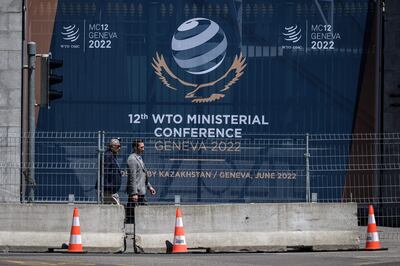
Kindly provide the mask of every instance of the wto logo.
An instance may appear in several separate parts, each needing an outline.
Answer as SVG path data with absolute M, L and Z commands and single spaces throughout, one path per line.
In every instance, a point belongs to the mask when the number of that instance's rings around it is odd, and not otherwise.
M 63 30 L 61 33 L 63 36 L 63 40 L 68 40 L 66 41 L 74 42 L 78 39 L 80 35 L 79 33 L 79 29 L 74 23 L 73 25 L 65 26 L 63 26 Z
M 182 23 L 177 29 L 172 38 L 171 47 L 173 58 L 177 66 L 184 70 L 186 74 L 196 79 L 196 77 L 202 77 L 209 78 L 208 74 L 213 72 L 221 65 L 225 58 L 228 45 L 227 39 L 225 34 L 218 24 L 211 20 L 204 18 L 193 18 Z M 224 97 L 226 92 L 235 83 L 236 83 L 243 74 L 246 66 L 245 59 L 242 54 L 236 55 L 230 67 L 225 73 L 215 80 L 205 83 L 195 83 L 186 81 L 180 78 L 174 73 L 168 65 L 163 55 L 156 52 L 156 56 L 153 59 L 152 67 L 155 69 L 155 73 L 159 78 L 163 84 L 171 90 L 178 91 L 178 88 L 183 88 L 190 91 L 184 97 L 195 103 L 203 103 L 215 101 Z
M 289 41 L 295 43 L 297 43 L 302 37 L 301 33 L 301 29 L 296 25 L 294 26 L 287 27 L 283 28 L 286 30 L 282 33 L 284 36 L 284 40 Z

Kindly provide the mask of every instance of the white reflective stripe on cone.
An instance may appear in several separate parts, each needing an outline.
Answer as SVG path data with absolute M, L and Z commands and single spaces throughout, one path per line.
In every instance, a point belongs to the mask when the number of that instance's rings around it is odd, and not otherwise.
M 185 236 L 176 236 L 174 240 L 174 244 L 177 244 L 182 245 L 182 244 L 186 245 L 186 243 Z
M 176 227 L 183 227 L 183 221 L 181 217 L 178 217 L 176 220 Z
M 367 241 L 371 241 L 375 242 L 379 241 L 379 237 L 377 232 L 369 232 L 367 235 Z
M 368 219 L 368 223 L 371 224 L 375 224 L 376 222 L 375 223 L 375 219 L 374 215 L 369 215 Z
M 80 226 L 79 219 L 79 217 L 74 217 L 73 220 L 73 226 Z
M 81 237 L 80 235 L 71 235 L 70 240 L 70 244 L 82 244 Z

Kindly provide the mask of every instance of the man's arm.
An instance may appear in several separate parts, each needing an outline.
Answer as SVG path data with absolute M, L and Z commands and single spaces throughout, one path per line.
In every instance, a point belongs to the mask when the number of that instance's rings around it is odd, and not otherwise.
M 127 196 L 130 196 L 133 194 L 137 194 L 138 193 L 137 188 L 137 175 L 138 165 L 134 158 L 130 156 L 127 161 L 128 169 L 128 182 L 127 187 L 129 187 L 128 192 L 129 190 L 130 195 Z
M 112 184 L 111 175 L 112 177 L 112 155 L 108 152 L 107 151 L 104 155 L 104 166 L 103 164 L 104 170 L 104 186 L 107 187 Z
M 145 172 L 146 178 L 146 180 L 145 181 L 147 189 L 149 190 L 152 195 L 155 195 L 156 194 L 156 190 L 153 187 L 150 182 L 149 183 L 147 168 L 146 170 L 146 174 Z

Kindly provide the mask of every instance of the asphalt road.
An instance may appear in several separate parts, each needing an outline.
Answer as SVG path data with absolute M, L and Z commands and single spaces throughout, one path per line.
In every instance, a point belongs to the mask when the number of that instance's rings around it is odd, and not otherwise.
M 107 266 L 113 265 L 118 266 L 136 265 L 164 265 L 168 266 L 185 265 L 198 266 L 196 265 L 221 266 L 249 265 L 282 266 L 286 265 L 309 266 L 334 266 L 356 265 L 360 266 L 365 265 L 394 266 L 400 265 L 400 248 L 395 247 L 384 251 L 354 251 L 332 252 L 296 252 L 274 253 L 219 253 L 215 254 L 203 253 L 175 254 L 81 254 L 55 253 L 5 253 L 0 255 L 0 266 L 13 266 L 17 265 L 28 266 Z

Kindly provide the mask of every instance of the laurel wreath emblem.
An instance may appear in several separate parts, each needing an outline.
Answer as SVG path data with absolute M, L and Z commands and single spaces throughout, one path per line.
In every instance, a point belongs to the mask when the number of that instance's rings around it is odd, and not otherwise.
M 195 103 L 206 103 L 216 101 L 221 99 L 226 95 L 223 93 L 230 89 L 231 86 L 236 83 L 243 74 L 246 66 L 245 62 L 246 58 L 242 54 L 236 55 L 231 66 L 222 76 L 215 80 L 207 83 L 197 84 L 188 82 L 181 79 L 171 71 L 165 60 L 163 55 L 156 54 L 156 55 L 153 59 L 152 67 L 155 69 L 155 73 L 164 85 L 172 90 L 178 91 L 177 86 L 178 83 L 185 87 L 189 88 L 191 91 L 186 94 L 185 97 Z M 206 96 L 198 95 L 202 91 Z

